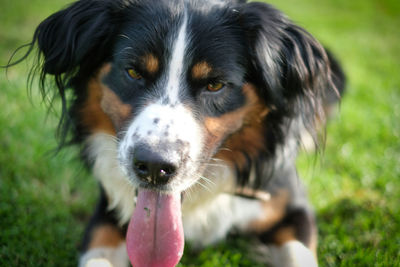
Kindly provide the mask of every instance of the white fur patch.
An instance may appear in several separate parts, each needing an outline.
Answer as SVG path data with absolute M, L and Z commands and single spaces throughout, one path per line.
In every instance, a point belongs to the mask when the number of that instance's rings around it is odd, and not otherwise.
M 232 227 L 236 227 L 239 229 L 245 229 L 248 224 L 259 217 L 262 212 L 262 208 L 258 200 L 247 199 L 228 194 L 217 194 L 211 201 L 205 200 L 205 204 L 193 210 L 185 210 L 183 217 L 183 222 L 185 237 L 186 240 L 190 241 L 193 246 L 198 247 L 203 247 L 221 240 L 225 237 Z
M 130 169 L 132 166 L 132 152 L 136 144 L 144 144 L 157 151 L 157 148 L 165 144 L 182 144 L 182 150 L 168 150 L 168 155 L 161 155 L 171 159 L 182 163 L 176 177 L 170 182 L 170 187 L 177 192 L 185 190 L 194 183 L 197 179 L 193 173 L 196 169 L 197 161 L 200 156 L 203 144 L 203 133 L 196 121 L 191 112 L 182 105 L 171 106 L 156 104 L 151 104 L 138 114 L 130 125 L 126 134 L 119 147 L 118 155 L 126 174 L 131 174 L 131 180 L 135 186 L 139 186 L 139 182 Z
M 184 231 L 186 240 L 190 241 L 193 246 L 198 247 L 202 247 L 216 242 L 224 238 L 228 232 L 234 227 L 241 229 L 245 229 L 250 222 L 260 217 L 262 213 L 262 207 L 258 200 L 247 199 L 232 195 L 235 189 L 235 177 L 231 168 L 221 162 L 218 162 L 208 168 L 204 175 L 203 181 L 199 180 L 202 184 L 198 184 L 187 191 L 187 195 L 184 200 L 182 210 Z
M 135 204 L 135 189 L 129 182 L 126 176 L 122 171 L 119 162 L 118 163 L 117 145 L 115 137 L 105 134 L 99 133 L 91 136 L 87 141 L 89 148 L 89 154 L 94 163 L 93 168 L 93 174 L 102 184 L 109 201 L 109 209 L 116 209 L 120 217 L 120 223 L 124 223 L 128 222 L 133 212 Z
M 121 245 L 115 248 L 106 247 L 98 248 L 91 249 L 81 256 L 79 263 L 79 267 L 129 267 L 129 259 L 126 250 L 126 244 L 122 243 Z
M 183 142 L 190 142 L 190 147 L 189 156 L 192 158 L 197 158 L 201 149 L 202 141 L 202 134 L 197 124 L 190 111 L 186 109 L 183 105 L 178 105 L 173 107 L 157 104 L 151 104 L 138 114 L 129 127 L 127 132 L 120 146 L 120 155 L 124 161 L 129 148 L 134 146 L 135 142 L 141 141 L 149 145 L 157 145 L 161 143 L 173 143 L 179 140 Z
M 268 257 L 272 266 L 297 267 L 317 267 L 318 264 L 312 252 L 299 241 L 289 241 L 279 247 L 277 246 L 270 246 L 269 248 Z

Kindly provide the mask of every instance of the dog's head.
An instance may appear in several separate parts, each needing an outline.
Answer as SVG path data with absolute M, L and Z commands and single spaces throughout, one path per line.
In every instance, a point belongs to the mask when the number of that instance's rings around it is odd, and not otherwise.
M 322 92 L 328 88 L 334 89 L 329 59 L 323 47 L 308 33 L 291 22 L 281 13 L 267 4 L 238 1 L 185 1 L 181 0 L 167 1 L 146 0 L 140 1 L 88 0 L 78 2 L 46 19 L 38 28 L 34 37 L 43 56 L 42 80 L 49 74 L 54 77 L 61 96 L 65 100 L 65 88 L 72 88 L 75 98 L 70 113 L 75 131 L 85 136 L 100 132 L 105 132 L 116 136 L 118 141 L 118 156 L 120 164 L 132 183 L 139 188 L 146 188 L 145 192 L 163 192 L 169 195 L 176 195 L 192 186 L 201 177 L 211 160 L 222 160 L 236 170 L 240 179 L 248 171 L 249 163 L 259 157 L 272 157 L 278 144 L 284 143 L 291 119 L 300 118 L 307 128 L 312 128 L 316 113 L 321 119 L 320 106 Z
M 313 114 L 319 112 L 320 96 L 325 88 L 333 88 L 328 58 L 322 46 L 306 32 L 293 24 L 281 13 L 267 4 L 255 3 L 244 4 L 230 1 L 80 1 L 48 18 L 38 27 L 35 36 L 44 59 L 42 67 L 42 76 L 53 74 L 62 97 L 67 86 L 72 87 L 78 97 L 74 106 L 78 108 L 73 117 L 78 117 L 73 123 L 84 133 L 103 131 L 115 134 L 119 141 L 118 146 L 120 163 L 135 185 L 165 191 L 183 191 L 192 185 L 202 172 L 206 163 L 213 157 L 227 161 L 239 170 L 246 167 L 247 161 L 263 153 L 271 153 L 285 134 L 279 131 L 285 120 L 300 116 L 308 123 L 314 120 Z M 98 101 L 99 111 L 94 106 Z

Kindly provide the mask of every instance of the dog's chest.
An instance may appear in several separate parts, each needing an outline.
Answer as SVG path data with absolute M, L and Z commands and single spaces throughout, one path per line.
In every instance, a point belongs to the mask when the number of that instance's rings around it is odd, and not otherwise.
M 204 179 L 200 180 L 201 184 L 194 185 L 192 191 L 188 191 L 184 201 L 182 211 L 185 239 L 191 243 L 193 247 L 202 247 L 216 242 L 224 238 L 231 229 L 245 230 L 249 223 L 259 217 L 262 212 L 259 200 L 244 198 L 234 195 L 235 187 L 235 177 L 232 169 L 221 164 L 207 168 L 207 170 L 204 174 Z

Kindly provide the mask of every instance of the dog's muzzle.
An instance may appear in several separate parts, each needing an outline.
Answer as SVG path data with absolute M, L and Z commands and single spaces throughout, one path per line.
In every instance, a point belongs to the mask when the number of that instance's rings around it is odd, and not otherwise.
M 151 104 L 145 108 L 135 117 L 128 129 L 119 146 L 119 156 L 121 164 L 130 178 L 136 186 L 157 189 L 164 191 L 182 191 L 189 187 L 193 183 L 196 178 L 195 173 L 198 167 L 200 160 L 203 143 L 202 142 L 203 137 L 201 128 L 190 110 L 181 105 L 171 105 Z

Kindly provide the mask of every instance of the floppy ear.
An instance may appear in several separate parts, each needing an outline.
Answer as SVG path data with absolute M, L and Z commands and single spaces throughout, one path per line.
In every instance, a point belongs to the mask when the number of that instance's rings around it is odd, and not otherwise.
M 117 4 L 118 0 L 114 1 L 92 0 L 76 2 L 67 8 L 52 15 L 42 22 L 35 31 L 33 43 L 37 41 L 40 52 L 43 54 L 44 58 L 42 69 L 42 73 L 47 74 L 59 75 L 63 73 L 72 72 L 82 62 L 90 62 L 91 65 L 100 63 L 105 57 L 109 56 L 110 50 L 109 46 L 114 35 L 113 33 L 118 25 L 117 17 L 115 14 L 118 10 Z
M 57 133 L 60 140 L 58 149 L 65 145 L 69 129 L 76 124 L 68 112 L 72 112 L 70 107 L 76 103 L 66 96 L 67 89 L 78 91 L 82 90 L 83 84 L 98 67 L 111 57 L 113 40 L 116 36 L 122 20 L 122 7 L 130 3 L 119 0 L 81 0 L 74 3 L 65 9 L 55 13 L 46 19 L 37 27 L 31 43 L 20 48 L 28 46 L 28 50 L 22 58 L 8 64 L 10 66 L 17 64 L 27 58 L 37 43 L 39 48 L 37 62 L 32 68 L 28 80 L 28 87 L 32 85 L 35 75 L 39 73 L 39 88 L 45 100 L 54 87 L 57 91 L 51 93 L 49 105 L 55 97 L 59 97 L 61 101 L 61 113 Z M 54 84 L 46 83 L 50 75 Z M 79 94 L 75 92 L 75 97 Z
M 259 3 L 244 4 L 241 13 L 242 22 L 248 35 L 251 63 L 253 70 L 250 76 L 261 89 L 261 93 L 268 104 L 282 112 L 287 116 L 292 117 L 298 114 L 303 116 L 314 117 L 309 115 L 321 112 L 322 94 L 327 90 L 335 90 L 330 67 L 330 61 L 325 50 L 322 45 L 303 29 L 295 25 L 290 21 L 279 11 L 267 4 Z

